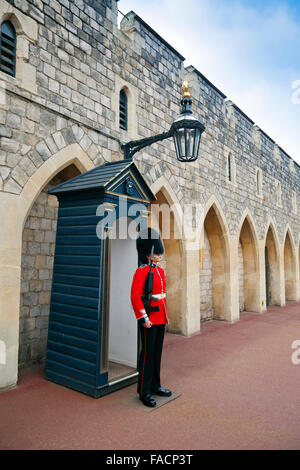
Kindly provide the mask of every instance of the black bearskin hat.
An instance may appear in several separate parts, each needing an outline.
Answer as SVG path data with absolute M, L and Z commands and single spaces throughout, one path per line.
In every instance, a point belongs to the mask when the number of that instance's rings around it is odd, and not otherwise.
M 159 234 L 152 228 L 150 227 L 140 233 L 136 241 L 136 246 L 138 254 L 140 260 L 143 264 L 147 264 L 148 262 L 147 258 L 151 253 L 152 246 L 154 246 L 154 254 L 164 254 L 164 248 L 161 240 Z

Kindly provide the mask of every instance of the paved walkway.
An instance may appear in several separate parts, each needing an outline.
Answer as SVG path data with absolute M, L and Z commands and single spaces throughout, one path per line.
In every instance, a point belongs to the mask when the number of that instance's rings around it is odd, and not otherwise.
M 164 350 L 162 367 L 163 385 L 171 388 L 182 396 L 158 408 L 150 411 L 134 398 L 137 385 L 133 385 L 97 400 L 45 380 L 41 366 L 35 367 L 20 374 L 18 387 L 0 394 L 0 449 L 233 449 L 300 449 L 300 365 L 292 365 L 292 343 L 300 338 L 300 303 L 289 303 L 285 308 L 273 307 L 263 314 L 251 313 L 242 313 L 240 321 L 234 324 L 213 321 L 202 325 L 201 333 L 190 338 L 167 334 Z

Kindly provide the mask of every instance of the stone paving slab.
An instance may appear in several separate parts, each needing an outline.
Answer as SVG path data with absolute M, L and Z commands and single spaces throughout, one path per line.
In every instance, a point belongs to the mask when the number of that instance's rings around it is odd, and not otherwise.
M 155 407 L 151 408 L 151 407 L 144 406 L 140 399 L 139 399 L 138 395 L 126 397 L 126 402 L 128 406 L 141 409 L 146 412 L 152 412 L 172 401 L 180 397 L 182 395 L 172 391 L 172 395 L 169 397 L 162 397 L 155 395 L 153 395 L 153 397 L 157 403 Z

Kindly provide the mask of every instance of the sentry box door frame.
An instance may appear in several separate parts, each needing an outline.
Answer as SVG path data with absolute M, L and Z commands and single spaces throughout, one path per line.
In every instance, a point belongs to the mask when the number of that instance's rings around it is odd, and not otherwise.
M 100 375 L 108 385 L 111 391 L 137 381 L 138 374 L 137 367 L 139 352 L 139 340 L 137 324 L 130 301 L 130 290 L 132 278 L 137 266 L 137 256 L 134 239 L 119 239 L 112 235 L 115 227 L 105 227 L 106 236 L 103 243 L 102 286 L 102 295 L 101 348 Z M 142 215 L 145 219 L 143 226 L 147 227 L 148 211 L 144 210 Z M 128 223 L 134 223 L 134 219 L 127 218 Z M 119 228 L 117 223 L 112 225 L 117 226 L 117 234 Z

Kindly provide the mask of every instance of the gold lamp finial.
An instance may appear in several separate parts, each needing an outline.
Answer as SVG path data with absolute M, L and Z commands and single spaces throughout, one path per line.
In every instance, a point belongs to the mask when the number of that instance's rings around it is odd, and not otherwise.
M 181 88 L 182 99 L 187 98 L 191 98 L 192 88 L 188 86 L 188 82 L 187 81 L 183 81 L 183 84 Z

